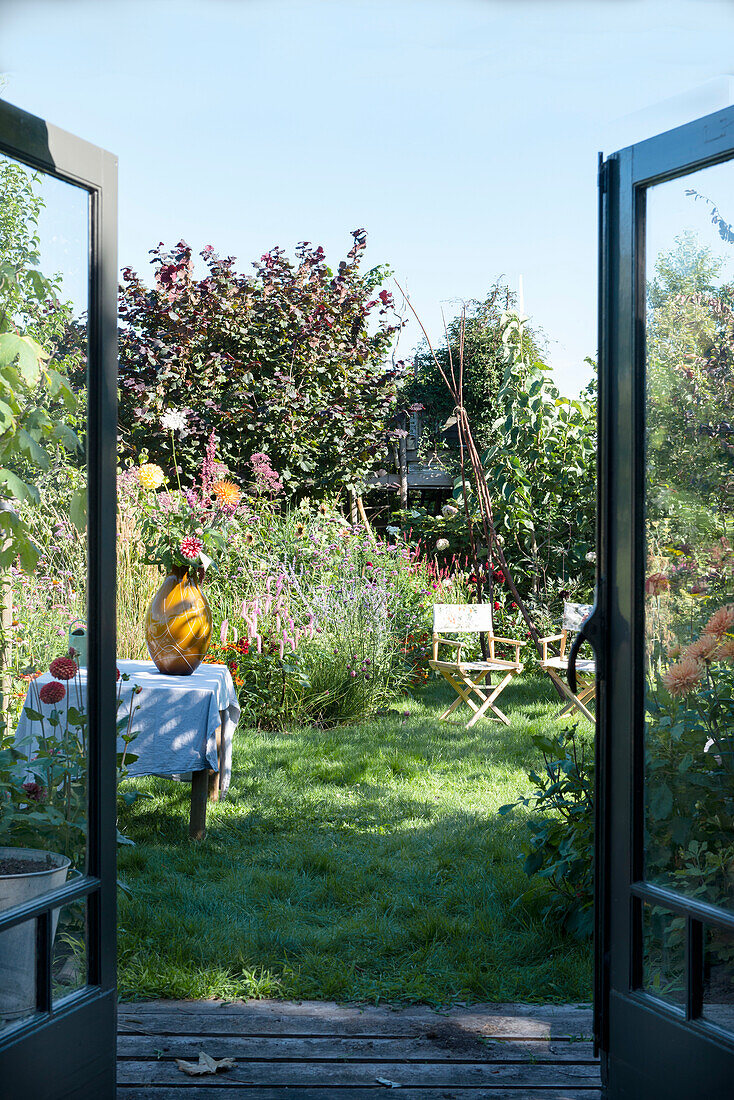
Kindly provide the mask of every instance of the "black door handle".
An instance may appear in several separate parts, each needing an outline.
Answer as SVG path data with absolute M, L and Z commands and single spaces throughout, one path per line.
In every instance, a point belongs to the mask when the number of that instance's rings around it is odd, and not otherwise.
M 595 650 L 597 675 L 600 675 L 600 663 L 601 653 L 600 646 L 602 629 L 601 614 L 598 602 L 596 602 L 588 616 L 581 624 L 571 647 L 568 660 L 567 675 L 568 683 L 571 691 L 575 696 L 577 692 L 577 683 L 576 662 L 581 645 L 587 640 Z

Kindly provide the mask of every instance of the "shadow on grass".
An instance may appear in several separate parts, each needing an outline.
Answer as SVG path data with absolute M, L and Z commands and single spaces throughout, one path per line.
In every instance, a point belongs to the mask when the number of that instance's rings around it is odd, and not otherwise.
M 589 998 L 591 977 L 590 949 L 564 937 L 541 913 L 546 899 L 542 883 L 531 884 L 522 870 L 523 818 L 497 816 L 498 807 L 528 790 L 527 769 L 538 763 L 527 733 L 533 723 L 549 724 L 558 706 L 549 684 L 530 681 L 508 688 L 507 712 L 512 714 L 512 727 L 483 722 L 467 732 L 463 724 L 436 720 L 451 695 L 431 687 L 423 700 L 407 702 L 396 716 L 322 732 L 311 728 L 273 734 L 243 729 L 236 737 L 233 786 L 227 800 L 209 807 L 207 840 L 193 844 L 187 839 L 188 787 L 161 780 L 135 781 L 154 797 L 121 812 L 121 824 L 137 846 L 120 850 L 120 874 L 134 895 L 120 900 L 120 987 L 123 996 L 202 997 L 281 996 L 344 1000 L 471 1001 L 569 1001 Z

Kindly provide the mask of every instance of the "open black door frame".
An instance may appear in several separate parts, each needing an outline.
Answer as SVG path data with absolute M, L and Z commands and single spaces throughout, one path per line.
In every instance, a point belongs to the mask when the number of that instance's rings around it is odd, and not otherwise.
M 89 194 L 89 294 L 87 439 L 88 553 L 87 603 L 88 625 L 88 806 L 87 873 L 39 901 L 0 913 L 0 931 L 34 917 L 37 921 L 37 1014 L 0 1036 L 0 1095 L 7 1097 L 32 1097 L 38 1099 L 115 1097 L 116 962 L 116 464 L 117 418 L 117 159 L 110 154 L 0 100 L 0 153 L 83 189 Z M 87 898 L 87 986 L 55 1006 L 52 1002 L 50 912 L 59 905 Z
M 644 620 L 645 330 L 645 200 L 647 187 L 732 158 L 734 151 L 734 108 L 729 108 L 622 150 L 600 163 L 599 419 L 598 602 L 585 632 L 597 649 L 600 679 L 597 707 L 596 948 L 595 1039 L 601 1053 L 608 1098 L 684 1100 L 697 1096 L 720 1100 L 731 1096 L 734 1077 L 734 1037 L 699 1018 L 702 972 L 699 943 L 696 951 L 698 920 L 734 928 L 718 910 L 650 884 L 644 880 Z M 688 996 L 685 1014 L 678 1013 L 641 991 L 639 913 L 642 900 L 663 905 L 688 919 Z

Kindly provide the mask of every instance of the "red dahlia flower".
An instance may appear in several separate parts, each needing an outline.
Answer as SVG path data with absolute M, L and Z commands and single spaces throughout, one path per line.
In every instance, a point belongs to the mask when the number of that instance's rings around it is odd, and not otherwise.
M 78 665 L 74 660 L 68 657 L 58 657 L 50 663 L 49 670 L 53 676 L 60 680 L 68 680 L 73 678 L 76 674 L 78 670 Z
M 57 681 L 52 681 L 40 687 L 39 695 L 42 702 L 48 704 L 53 704 L 63 700 L 66 694 L 66 687 Z
M 44 800 L 47 793 L 46 789 L 35 782 L 30 781 L 22 784 L 22 787 L 26 792 L 30 801 L 40 802 Z
M 191 561 L 195 560 L 203 549 L 204 544 L 202 540 L 195 536 L 186 536 L 182 541 L 180 549 L 181 555 L 185 558 Z

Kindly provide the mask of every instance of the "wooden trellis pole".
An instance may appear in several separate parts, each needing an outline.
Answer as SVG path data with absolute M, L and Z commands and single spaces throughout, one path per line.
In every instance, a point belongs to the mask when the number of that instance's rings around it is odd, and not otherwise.
M 478 556 L 466 499 L 465 457 L 468 457 L 473 473 L 485 544 L 491 561 L 493 555 L 502 572 L 514 599 L 523 616 L 539 656 L 543 653 L 540 638 L 531 615 L 514 582 L 494 523 L 491 497 L 479 453 L 474 441 L 468 416 L 463 401 L 463 371 L 465 324 L 465 311 L 462 310 L 461 320 L 458 377 L 454 367 L 450 344 L 447 337 L 449 357 L 449 377 L 439 362 L 424 326 L 408 297 L 396 281 L 398 287 L 422 331 L 434 362 L 454 401 L 459 435 L 464 506 L 469 526 L 470 541 L 478 589 L 480 593 Z

